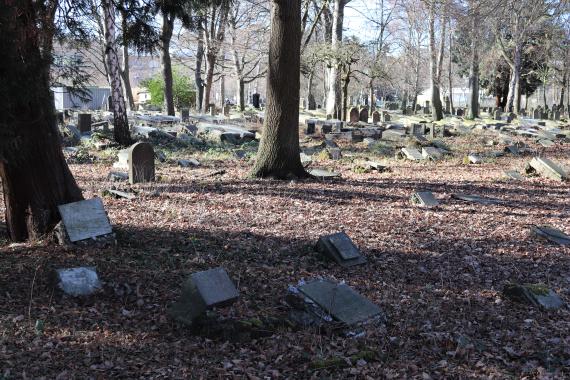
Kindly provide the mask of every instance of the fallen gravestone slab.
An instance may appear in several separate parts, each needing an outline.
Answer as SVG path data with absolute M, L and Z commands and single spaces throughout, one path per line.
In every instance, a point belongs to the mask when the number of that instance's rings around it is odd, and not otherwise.
M 504 174 L 506 178 L 516 180 L 524 180 L 524 178 L 519 172 L 512 170 L 508 170 L 510 171 L 505 171 Z
M 375 170 L 381 173 L 390 171 L 390 168 L 377 162 L 371 161 L 367 161 L 366 164 L 367 167 L 371 169 Z
M 481 197 L 476 195 L 460 194 L 452 194 L 452 198 L 465 201 L 468 202 L 481 204 L 486 205 L 495 205 L 505 203 L 502 201 L 497 199 Z
M 540 284 L 527 284 L 521 285 L 520 284 L 506 284 L 503 290 L 503 294 L 508 298 L 516 302 L 525 303 L 546 310 L 555 310 L 561 308 L 564 304 L 561 298 L 553 291 L 544 285 Z
M 504 151 L 513 155 L 519 155 L 520 153 L 520 152 L 519 148 L 515 145 L 510 145 L 506 147 Z
M 110 224 L 101 199 L 97 198 L 90 199 L 58 206 L 59 210 L 65 230 L 69 239 L 72 243 L 101 236 L 112 234 L 112 229 Z
M 226 306 L 236 301 L 239 295 L 238 291 L 226 272 L 223 268 L 215 268 L 205 271 L 194 273 L 186 281 L 183 286 L 182 294 L 179 300 L 168 309 L 168 313 L 175 319 L 185 324 L 191 325 L 195 319 L 201 315 L 207 310 L 214 307 Z
M 531 226 L 531 233 L 534 235 L 550 241 L 556 244 L 561 245 L 570 245 L 570 236 L 559 230 L 552 227 L 542 225 L 544 226 Z
M 527 164 L 526 171 L 527 174 L 532 174 L 536 173 L 542 176 L 559 181 L 564 181 L 568 179 L 568 176 L 565 171 L 556 164 L 550 160 L 545 158 L 539 157 L 535 157 Z
M 200 166 L 200 162 L 197 160 L 193 158 L 187 160 L 185 159 L 181 159 L 177 161 L 178 166 L 185 167 L 196 166 Z
M 366 258 L 362 256 L 362 254 L 346 233 L 342 232 L 334 234 L 319 237 L 316 247 L 317 250 L 335 261 L 340 265 L 344 267 L 349 267 L 366 263 Z
M 424 158 L 418 149 L 412 148 L 402 148 L 401 151 L 400 155 L 410 160 L 418 161 L 419 160 L 424 160 Z
M 128 174 L 123 172 L 110 172 L 108 176 L 107 177 L 108 180 L 115 182 L 124 181 L 128 180 Z
M 444 154 L 447 153 L 451 152 L 451 149 L 443 142 L 439 140 L 433 140 L 431 143 L 437 148 L 441 150 Z
M 298 287 L 298 290 L 305 296 L 317 304 L 328 313 L 336 320 L 350 326 L 362 323 L 372 319 L 382 317 L 382 312 L 380 308 L 345 284 L 338 284 L 328 280 L 314 280 Z
M 474 164 L 479 164 L 483 162 L 483 160 L 479 155 L 475 154 L 470 154 L 469 153 L 468 158 L 469 163 Z
M 541 139 L 537 142 L 542 146 L 546 148 L 548 148 L 553 146 L 556 144 L 551 140 L 545 139 Z
M 332 172 L 327 170 L 315 168 L 311 169 L 307 172 L 312 176 L 317 177 L 323 179 L 340 177 L 340 173 Z
M 76 267 L 78 268 L 60 269 L 56 269 L 57 282 L 57 286 L 66 294 L 74 297 L 91 295 L 101 288 L 101 284 L 96 271 L 94 267 Z
M 428 207 L 434 207 L 439 205 L 439 202 L 435 197 L 432 192 L 428 191 L 418 191 L 413 194 L 412 193 L 411 199 L 412 203 L 418 205 Z
M 443 154 L 438 148 L 434 147 L 425 147 L 423 148 L 422 149 L 422 155 L 424 158 L 429 159 L 435 161 L 441 159 L 443 156 Z
M 104 195 L 108 195 L 117 198 L 124 198 L 128 200 L 132 200 L 136 198 L 135 194 L 117 190 L 113 189 L 108 189 L 104 191 Z

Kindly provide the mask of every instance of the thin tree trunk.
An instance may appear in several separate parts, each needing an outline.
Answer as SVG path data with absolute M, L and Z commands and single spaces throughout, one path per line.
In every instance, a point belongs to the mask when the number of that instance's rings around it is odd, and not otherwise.
M 511 79 L 509 84 L 509 88 L 505 107 L 505 111 L 510 112 L 515 112 L 515 113 L 519 111 L 519 105 L 518 94 L 520 91 L 520 77 L 522 62 L 522 44 L 519 43 L 515 45 L 513 64 L 511 67 Z
M 346 121 L 347 108 L 348 94 L 348 90 L 350 79 L 350 73 L 347 73 L 347 74 L 343 81 L 343 88 L 342 97 L 343 101 L 342 106 L 342 111 L 340 120 L 345 121 Z
M 238 91 L 238 103 L 240 111 L 244 112 L 245 108 L 245 84 L 243 79 L 238 77 L 237 81 Z
M 128 102 L 128 105 L 131 110 L 135 110 L 135 104 L 130 81 L 129 51 L 127 41 L 124 40 L 122 47 L 123 51 L 122 58 L 122 62 L 121 75 L 123 80 L 125 95 Z M 127 31 L 127 20 L 126 11 L 121 10 L 122 26 L 123 31 Z
M 222 75 L 220 78 L 220 107 L 223 111 L 223 109 L 225 105 L 225 75 Z
M 61 218 L 56 206 L 83 199 L 80 191 L 65 161 L 61 148 L 55 117 L 54 105 L 49 87 L 49 60 L 45 60 L 39 48 L 42 31 L 37 29 L 40 23 L 37 17 L 35 2 L 30 0 L 16 0 L 0 7 L 0 49 L 2 56 L 0 63 L 0 82 L 2 86 L 0 93 L 0 172 L 5 206 L 5 219 L 11 240 L 20 241 L 39 238 L 50 231 Z
M 339 119 L 342 117 L 340 108 L 341 100 L 341 81 L 339 67 L 336 61 L 332 63 L 328 73 L 328 91 L 327 98 L 326 113 L 331 115 L 335 118 Z M 335 50 L 341 46 L 343 31 L 344 9 L 347 0 L 335 0 L 335 7 L 333 13 L 333 24 L 332 49 Z
M 567 79 L 567 74 L 568 73 L 564 72 L 562 79 L 560 94 L 559 108 L 564 106 L 564 102 L 565 90 Z
M 479 117 L 479 54 L 479 35 L 478 37 L 479 19 L 476 13 L 472 15 L 471 41 L 471 52 L 470 73 L 469 82 L 471 93 L 469 116 L 472 120 Z
M 170 44 L 173 32 L 174 17 L 172 17 L 165 13 L 163 13 L 163 21 L 161 37 L 161 62 L 164 85 L 164 98 L 166 111 L 168 115 L 173 116 L 175 115 L 175 110 L 173 94 L 173 80 L 172 67 L 170 53 Z
M 303 177 L 307 175 L 300 161 L 299 132 L 300 67 L 301 21 L 301 15 L 300 0 L 273 0 L 271 8 L 271 31 L 270 35 L 267 86 L 267 102 L 263 132 L 256 161 L 252 173 L 255 177 L 273 177 L 283 179 L 294 177 Z
M 112 0 L 102 0 L 102 7 L 104 15 L 104 30 L 106 49 L 105 47 L 106 60 L 110 83 L 114 120 L 114 138 L 117 143 L 124 146 L 130 145 L 132 141 L 130 134 L 126 108 L 123 92 L 120 72 L 120 68 L 116 45 L 115 28 L 115 13 Z
M 431 0 L 429 15 L 429 29 L 430 51 L 431 85 L 432 116 L 435 122 L 443 119 L 442 105 L 440 95 L 440 89 L 438 79 L 438 63 L 435 36 L 435 0 Z
M 309 74 L 309 77 L 307 83 L 307 109 L 310 110 L 315 110 L 316 108 L 316 103 L 315 98 L 313 92 L 313 87 L 314 77 L 315 73 L 313 68 Z
M 449 52 L 448 73 L 448 78 L 449 94 L 450 110 L 451 114 L 454 114 L 453 95 L 453 79 L 452 62 L 453 64 L 452 57 L 452 50 L 453 34 L 451 29 L 450 27 L 449 36 Z
M 212 87 L 213 83 L 214 69 L 215 64 L 217 55 L 212 49 L 208 49 L 210 50 L 206 53 L 206 61 L 207 65 L 206 74 L 206 81 L 204 99 L 204 106 L 206 110 L 209 108 L 211 102 L 210 100 Z
M 196 58 L 195 75 L 196 97 L 196 105 L 195 107 L 197 112 L 202 112 L 203 108 L 204 84 L 202 78 L 202 68 L 204 53 L 204 31 L 202 27 L 202 21 L 199 21 L 198 34 L 197 49 Z
M 370 111 L 371 113 L 375 111 L 376 109 L 376 105 L 374 91 L 374 81 L 372 78 L 369 82 L 369 95 Z

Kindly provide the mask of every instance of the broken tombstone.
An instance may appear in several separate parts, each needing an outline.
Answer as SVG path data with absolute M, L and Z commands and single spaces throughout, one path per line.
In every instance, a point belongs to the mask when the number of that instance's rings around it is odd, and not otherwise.
M 423 160 L 424 158 L 417 148 L 402 148 L 400 153 L 399 154 L 400 157 L 404 158 L 404 157 L 410 160 L 414 160 L 415 161 L 419 160 Z
M 181 298 L 168 309 L 168 314 L 175 319 L 187 325 L 191 325 L 197 317 L 201 316 L 209 309 L 216 307 L 226 306 L 236 301 L 239 295 L 239 293 L 231 279 L 229 277 L 225 269 L 219 267 L 210 270 L 194 273 L 184 282 Z
M 509 283 L 503 288 L 503 293 L 507 298 L 517 302 L 528 304 L 544 310 L 555 310 L 561 308 L 564 304 L 561 298 L 552 290 L 542 284 L 524 284 L 524 285 Z
M 200 162 L 197 160 L 193 158 L 189 159 L 181 159 L 177 161 L 178 166 L 182 167 L 199 166 L 200 166 Z
M 123 172 L 110 172 L 108 176 L 107 175 L 107 179 L 113 182 L 125 181 L 128 180 L 128 174 Z
M 550 160 L 542 157 L 535 157 L 527 164 L 526 171 L 527 174 L 538 174 L 545 177 L 555 180 L 560 181 L 564 181 L 568 179 L 568 176 L 564 170 L 556 164 Z
M 531 233 L 536 236 L 547 240 L 559 245 L 570 245 L 570 236 L 561 231 L 550 226 L 531 226 Z
M 75 297 L 84 296 L 88 296 L 94 293 L 102 287 L 96 271 L 94 267 L 75 267 L 77 268 L 60 269 L 56 269 L 57 287 L 66 294 Z
M 506 147 L 505 147 L 504 151 L 513 155 L 518 155 L 520 154 L 520 150 L 519 150 L 518 146 L 514 145 L 510 145 Z
M 103 195 L 106 195 L 111 196 L 115 198 L 123 198 L 128 200 L 132 200 L 136 198 L 136 195 L 133 193 L 118 190 L 114 189 L 108 189 L 103 192 Z
M 432 192 L 428 191 L 417 191 L 412 194 L 411 199 L 412 203 L 421 206 L 430 207 L 434 207 L 439 205 L 439 202 L 435 197 Z
M 342 232 L 319 237 L 316 247 L 317 251 L 329 257 L 343 267 L 350 267 L 352 266 L 366 263 L 366 258 L 362 256 L 362 254 L 346 233 Z
M 543 147 L 548 148 L 553 146 L 556 144 L 551 140 L 545 139 L 541 139 L 537 142 Z
M 506 178 L 516 180 L 524 180 L 524 178 L 519 172 L 512 170 L 508 170 L 510 171 L 505 171 L 504 174 Z
M 474 164 L 479 164 L 483 162 L 483 160 L 479 155 L 475 154 L 470 154 L 467 156 L 469 163 Z
M 340 173 L 332 172 L 327 170 L 315 168 L 314 169 L 310 169 L 308 172 L 311 176 L 323 179 L 333 178 L 340 177 Z
M 112 234 L 112 229 L 100 197 L 62 205 L 58 205 L 58 209 L 61 216 L 64 231 L 61 229 L 55 229 L 61 244 L 68 240 L 72 243 L 108 236 Z
M 427 159 L 435 161 L 441 159 L 443 156 L 443 154 L 438 148 L 434 147 L 423 147 L 422 150 L 422 156 Z

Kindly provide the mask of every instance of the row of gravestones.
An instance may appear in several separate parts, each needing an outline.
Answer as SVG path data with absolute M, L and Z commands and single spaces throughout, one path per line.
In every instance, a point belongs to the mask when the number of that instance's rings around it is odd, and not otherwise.
M 369 112 L 368 107 L 364 107 L 359 110 L 357 107 L 352 107 L 349 112 L 349 119 L 350 123 L 356 123 L 360 122 L 369 123 Z M 375 124 L 381 122 L 388 122 L 391 120 L 390 115 L 387 111 L 378 112 L 380 111 L 374 111 L 372 114 L 372 123 Z

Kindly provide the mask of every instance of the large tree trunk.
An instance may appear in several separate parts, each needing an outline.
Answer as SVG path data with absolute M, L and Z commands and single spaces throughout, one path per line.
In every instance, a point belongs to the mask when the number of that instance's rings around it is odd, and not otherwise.
M 564 102 L 565 90 L 567 79 L 567 74 L 565 71 L 562 78 L 561 89 L 560 94 L 559 107 L 563 107 L 564 106 Z
M 173 80 L 172 67 L 170 53 L 170 46 L 173 30 L 174 18 L 163 12 L 163 23 L 162 28 L 160 50 L 161 48 L 161 62 L 164 85 L 164 98 L 166 111 L 168 115 L 173 116 L 175 115 L 175 110 L 173 92 Z
M 245 84 L 243 79 L 239 78 L 237 80 L 238 93 L 237 91 L 238 97 L 238 103 L 240 111 L 244 112 L 245 108 Z
M 211 102 L 210 100 L 212 87 L 213 83 L 214 69 L 217 57 L 217 52 L 210 48 L 206 54 L 206 61 L 207 65 L 206 74 L 206 81 L 204 99 L 204 106 L 206 110 L 209 108 Z
M 255 164 L 251 174 L 257 177 L 272 177 L 282 179 L 307 176 L 300 160 L 299 135 L 300 64 L 301 24 L 301 15 L 300 0 L 273 0 L 271 8 L 271 23 L 267 83 L 267 102 L 263 132 Z
M 0 82 L 2 86 L 0 93 L 0 171 L 6 212 L 5 217 L 10 238 L 14 241 L 39 238 L 53 228 L 61 220 L 56 206 L 83 199 L 81 193 L 64 159 L 56 125 L 54 105 L 50 92 L 48 71 L 50 61 L 43 58 L 40 49 L 41 33 L 34 3 L 30 0 L 14 0 L 6 4 L 5 0 L 0 7 L 0 50 L 3 54 L 0 63 Z
M 130 134 L 125 102 L 123 92 L 120 71 L 120 66 L 118 57 L 115 30 L 115 12 L 112 0 L 102 0 L 102 5 L 104 20 L 105 54 L 108 73 L 108 77 L 110 81 L 111 92 L 114 120 L 114 138 L 117 143 L 124 146 L 130 145 L 132 141 Z
M 453 33 L 450 27 L 449 36 L 449 51 L 448 72 L 448 80 L 449 94 L 450 110 L 451 114 L 454 114 L 453 95 L 453 76 L 452 65 L 453 61 L 452 56 L 452 51 Z
M 326 113 L 331 115 L 335 118 L 339 119 L 342 117 L 341 104 L 341 81 L 338 62 L 333 62 L 328 72 L 328 89 L 326 109 Z M 343 29 L 344 11 L 346 0 L 335 0 L 335 7 L 333 13 L 333 24 L 332 47 L 333 50 L 338 49 L 342 42 Z
M 469 116 L 472 119 L 479 118 L 479 54 L 478 50 L 479 38 L 478 30 L 480 27 L 478 20 L 477 14 L 472 14 L 471 43 L 471 54 L 470 71 L 469 82 L 471 93 Z
M 130 81 L 129 51 L 128 46 L 128 42 L 125 40 L 123 40 L 122 50 L 123 48 L 121 75 L 123 80 L 125 95 L 127 99 L 130 110 L 135 110 L 135 104 Z M 122 9 L 121 13 L 122 23 L 122 28 L 124 32 L 127 28 L 127 18 L 126 11 Z
M 506 112 L 513 112 L 517 113 L 520 109 L 519 105 L 520 81 L 521 76 L 522 56 L 522 42 L 515 45 L 514 57 L 511 68 L 511 79 L 509 85 L 509 89 L 506 102 L 505 109 Z
M 374 90 L 374 80 L 372 79 L 370 79 L 368 88 L 369 90 L 369 96 L 368 94 L 370 109 L 370 113 L 374 112 L 376 110 L 376 106 Z
M 438 79 L 438 57 L 435 38 L 435 0 L 431 0 L 429 15 L 429 30 L 430 50 L 431 92 L 432 114 L 434 121 L 438 121 L 443 119 L 443 115 L 442 104 L 440 96 L 440 85 Z
M 203 108 L 204 84 L 202 78 L 202 68 L 204 53 L 204 32 L 202 28 L 202 21 L 199 21 L 196 59 L 195 74 L 196 98 L 196 108 L 195 106 L 197 112 L 202 112 Z
M 222 110 L 222 112 L 225 105 L 225 75 L 222 75 L 220 78 L 220 101 L 219 105 Z
M 316 102 L 315 97 L 313 91 L 313 87 L 315 72 L 313 67 L 309 75 L 307 83 L 307 107 L 305 107 L 309 110 L 316 110 Z

